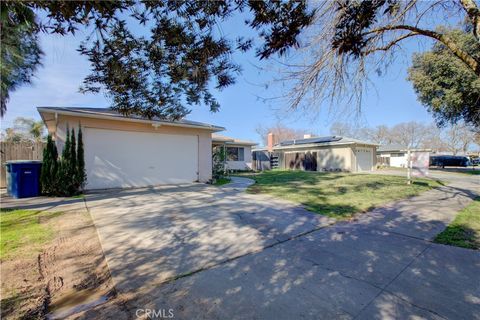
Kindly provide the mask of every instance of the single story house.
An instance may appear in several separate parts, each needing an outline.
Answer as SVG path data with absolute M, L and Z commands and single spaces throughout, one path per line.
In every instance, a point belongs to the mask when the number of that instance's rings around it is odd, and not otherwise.
M 223 147 L 225 151 L 226 155 L 225 160 L 226 170 L 252 170 L 252 147 L 257 145 L 255 142 L 228 137 L 222 135 L 216 134 L 212 134 L 212 148 Z
M 268 167 L 266 160 L 267 158 L 271 164 L 271 168 L 292 169 L 312 171 L 341 171 L 354 172 L 371 171 L 375 169 L 376 163 L 376 150 L 377 144 L 350 138 L 338 136 L 327 136 L 325 137 L 309 137 L 302 139 L 283 141 L 275 145 L 270 145 L 263 149 L 254 149 L 254 168 L 260 170 Z M 273 137 L 269 137 L 268 142 L 276 141 Z
M 377 164 L 388 167 L 399 167 L 406 168 L 408 165 L 408 147 L 398 144 L 391 144 L 389 145 L 383 145 L 378 147 L 377 152 Z M 410 152 L 418 154 L 426 152 L 428 153 L 432 150 L 426 149 L 411 148 Z
M 407 167 L 407 161 L 408 163 L 407 154 L 407 147 L 402 145 L 396 144 L 392 144 L 388 145 L 384 145 L 380 146 L 377 150 L 377 162 L 383 166 L 392 167 Z
M 136 116 L 124 116 L 112 110 L 105 108 L 76 108 L 54 107 L 39 107 L 38 111 L 56 143 L 60 154 L 65 141 L 67 127 L 77 130 L 80 124 L 83 132 L 87 178 L 86 189 L 93 189 L 141 187 L 163 184 L 170 184 L 187 183 L 196 181 L 207 182 L 212 178 L 212 133 L 225 130 L 225 128 L 208 124 L 186 120 L 170 121 L 155 119 L 148 119 Z

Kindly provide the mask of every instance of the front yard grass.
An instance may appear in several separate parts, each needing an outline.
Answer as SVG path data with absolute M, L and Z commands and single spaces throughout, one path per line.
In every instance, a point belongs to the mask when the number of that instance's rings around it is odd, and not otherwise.
M 478 197 L 465 208 L 459 212 L 452 222 L 444 231 L 437 235 L 434 241 L 438 243 L 473 249 L 480 249 L 480 197 Z
M 392 201 L 417 195 L 420 193 L 441 185 L 438 181 L 427 179 L 416 179 L 413 184 L 407 186 L 405 177 L 385 175 L 340 173 L 332 173 L 297 171 L 272 170 L 249 176 L 257 182 L 248 188 L 247 192 L 254 193 L 264 193 L 302 204 L 307 210 L 338 219 L 346 219 L 352 217 L 355 213 L 367 211 L 375 207 Z
M 218 186 L 224 185 L 230 183 L 231 181 L 231 179 L 226 177 L 221 177 L 223 178 L 216 179 L 213 185 Z
M 51 226 L 44 222 L 51 218 L 61 213 L 55 213 L 30 210 L 1 210 L 0 215 L 0 231 L 1 235 L 0 244 L 0 260 L 15 258 L 18 254 L 29 255 L 37 253 L 42 247 L 46 243 L 53 238 L 53 232 Z

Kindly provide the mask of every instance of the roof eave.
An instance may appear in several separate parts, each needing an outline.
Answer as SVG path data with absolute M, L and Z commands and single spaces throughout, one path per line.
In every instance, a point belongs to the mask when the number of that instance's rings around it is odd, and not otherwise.
M 251 142 L 246 142 L 230 141 L 226 141 L 212 140 L 212 143 L 218 144 L 222 144 L 236 146 L 255 146 L 258 144 Z
M 76 112 L 75 111 L 61 110 L 54 109 L 47 107 L 37 107 L 37 110 L 40 114 L 43 120 L 44 118 L 42 113 L 49 113 L 89 118 L 123 121 L 132 122 L 154 124 L 159 124 L 167 126 L 171 126 L 191 128 L 195 128 L 199 129 L 208 130 L 212 132 L 218 132 L 226 130 L 224 127 L 216 126 L 206 126 L 173 122 L 157 120 L 138 119 L 125 117 L 119 117 L 100 114 Z
M 312 144 L 297 144 L 286 146 L 275 146 L 274 145 L 273 150 L 283 150 L 287 149 L 304 148 L 320 147 L 337 146 L 355 145 L 359 145 L 378 146 L 377 144 L 358 142 L 348 141 L 350 142 L 336 142 L 332 143 Z

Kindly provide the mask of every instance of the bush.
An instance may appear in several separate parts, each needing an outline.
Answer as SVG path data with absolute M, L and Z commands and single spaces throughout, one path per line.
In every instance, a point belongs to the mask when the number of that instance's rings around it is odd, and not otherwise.
M 213 162 L 213 165 L 212 176 L 215 181 L 222 178 L 226 176 L 226 168 L 225 163 L 226 155 L 225 148 L 223 147 L 215 147 L 213 150 L 212 158 Z
M 48 135 L 46 147 L 43 152 L 43 161 L 41 171 L 40 181 L 42 193 L 48 195 L 57 193 L 56 188 L 58 184 L 56 180 L 58 176 L 57 174 L 58 168 L 58 155 L 56 146 L 52 139 L 51 135 Z
M 83 138 L 81 127 L 79 126 L 78 136 L 77 155 L 77 163 L 76 178 L 76 185 L 78 189 L 83 190 L 84 187 L 87 180 L 87 177 L 85 167 L 84 151 Z
M 70 130 L 67 126 L 67 134 L 61 158 L 59 160 L 56 146 L 49 134 L 47 140 L 47 145 L 43 154 L 43 162 L 40 181 L 42 193 L 46 195 L 57 196 L 72 196 L 81 193 L 86 182 L 85 164 L 84 157 L 83 140 L 81 128 L 79 128 L 77 140 L 75 138 L 75 129 Z M 76 142 L 78 141 L 78 147 Z

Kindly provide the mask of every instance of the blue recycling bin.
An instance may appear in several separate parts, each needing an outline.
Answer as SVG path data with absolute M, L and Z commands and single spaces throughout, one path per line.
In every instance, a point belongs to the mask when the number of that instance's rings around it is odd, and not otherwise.
M 42 162 L 33 160 L 18 160 L 14 161 L 6 161 L 6 169 L 7 191 L 9 195 L 15 198 L 20 198 L 35 197 L 40 195 L 40 174 Z

